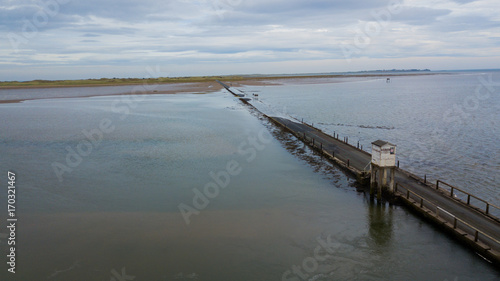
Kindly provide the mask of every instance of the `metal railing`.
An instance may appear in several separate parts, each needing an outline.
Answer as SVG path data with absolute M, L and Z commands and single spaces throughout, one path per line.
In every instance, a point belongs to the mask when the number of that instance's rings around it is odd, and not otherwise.
M 436 186 L 436 190 L 439 190 L 440 188 L 440 184 L 450 187 L 450 190 L 444 189 L 446 188 L 441 188 L 442 189 L 446 191 L 449 191 L 451 197 L 456 199 L 460 199 L 459 196 L 456 191 L 460 192 L 466 195 L 466 199 L 463 200 L 467 205 L 475 207 L 486 214 L 496 218 L 499 219 L 498 217 L 493 214 L 491 214 L 491 212 L 490 208 L 492 208 L 496 209 L 500 212 L 500 207 L 490 203 L 489 202 L 467 192 L 459 188 L 440 180 L 437 180 Z M 473 205 L 471 202 L 471 198 L 481 202 L 485 204 L 484 210 L 479 206 Z
M 453 229 L 457 230 L 458 229 L 464 232 L 474 236 L 474 242 L 481 240 L 482 243 L 492 247 L 492 244 L 496 244 L 496 249 L 500 249 L 500 241 L 491 236 L 468 223 L 462 219 L 450 212 L 446 210 L 429 200 L 421 196 L 415 192 L 396 182 L 395 190 L 395 194 L 399 193 L 403 197 L 408 200 L 412 199 L 421 209 L 425 208 L 432 212 L 433 211 L 436 217 L 440 218 L 446 221 L 452 225 Z M 406 192 L 401 191 L 400 188 L 403 188 Z M 487 243 L 488 240 L 492 243 Z M 446 217 L 442 215 L 446 215 Z

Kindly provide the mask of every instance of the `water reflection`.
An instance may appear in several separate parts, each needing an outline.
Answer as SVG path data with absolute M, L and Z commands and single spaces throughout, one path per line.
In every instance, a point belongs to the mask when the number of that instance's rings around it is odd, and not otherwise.
M 368 214 L 369 234 L 371 239 L 375 244 L 377 246 L 381 248 L 387 248 L 392 243 L 393 233 L 394 232 L 393 225 L 393 207 L 385 202 L 382 203 L 377 201 L 370 200 L 368 206 Z

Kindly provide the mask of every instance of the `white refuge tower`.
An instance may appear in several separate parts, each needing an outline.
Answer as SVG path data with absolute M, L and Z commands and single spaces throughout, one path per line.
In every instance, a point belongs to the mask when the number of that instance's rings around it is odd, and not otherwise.
M 396 145 L 390 143 L 382 140 L 378 140 L 372 143 L 372 149 L 371 172 L 370 190 L 370 194 L 373 195 L 376 187 L 378 190 L 378 197 L 380 200 L 382 189 L 388 188 L 391 193 L 394 192 L 395 171 L 396 165 Z M 387 173 L 388 169 L 390 172 L 390 183 L 387 187 Z

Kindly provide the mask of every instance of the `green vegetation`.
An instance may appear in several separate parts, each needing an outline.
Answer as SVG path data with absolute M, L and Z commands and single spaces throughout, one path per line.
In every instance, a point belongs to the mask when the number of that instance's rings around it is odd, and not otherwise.
M 310 78 L 367 77 L 394 76 L 417 75 L 428 75 L 434 73 L 425 73 L 418 70 L 415 74 L 403 73 L 396 74 L 374 73 L 371 74 L 359 72 L 359 74 L 334 74 L 312 75 L 272 75 L 268 76 L 262 75 L 240 76 L 239 75 L 217 76 L 174 77 L 146 78 L 109 78 L 78 80 L 37 80 L 21 82 L 15 81 L 10 81 L 0 82 L 0 88 L 17 88 L 70 87 L 110 86 L 153 84 L 186 83 L 213 82 L 216 80 L 220 80 L 224 82 L 244 81 L 253 80 L 266 80 L 287 79 Z
M 33 87 L 33 88 L 42 87 L 68 87 L 91 86 L 113 86 L 126 85 L 153 84 L 184 83 L 207 82 L 212 82 L 216 80 L 233 81 L 239 81 L 248 79 L 241 76 L 204 76 L 200 77 L 182 77 L 168 78 L 164 77 L 156 78 L 147 78 L 143 79 L 139 78 L 104 78 L 98 79 L 76 80 L 36 80 L 23 82 L 13 81 L 0 82 L 0 88 Z

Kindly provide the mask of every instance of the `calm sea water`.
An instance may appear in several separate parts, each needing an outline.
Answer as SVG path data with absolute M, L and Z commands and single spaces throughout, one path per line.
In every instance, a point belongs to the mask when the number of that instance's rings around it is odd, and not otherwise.
M 371 152 L 371 142 L 381 139 L 398 145 L 398 159 L 402 168 L 433 181 L 440 179 L 488 200 L 496 205 L 500 205 L 500 72 L 476 72 L 420 76 L 405 76 L 393 77 L 390 83 L 386 83 L 386 78 L 376 79 L 372 78 L 314 79 L 304 82 L 284 80 L 283 85 L 258 87 L 253 86 L 241 88 L 245 92 L 259 94 L 259 101 L 278 114 L 287 115 L 314 125 L 331 134 L 338 133 L 341 138 L 348 136 L 349 142 L 357 146 L 358 140 L 365 150 Z
M 132 101 L 119 96 L 44 100 L 0 105 L 0 169 L 4 185 L 0 194 L 1 252 L 0 280 L 133 280 L 218 280 L 498 280 L 500 274 L 478 256 L 413 215 L 396 206 L 374 204 L 352 187 L 352 180 L 334 168 L 319 169 L 306 160 L 312 156 L 301 143 L 282 134 L 226 93 L 215 93 L 204 95 L 155 95 Z M 16 275 L 8 273 L 6 262 L 7 170 L 17 174 Z M 196 209 L 187 224 L 179 209 L 181 203 Z M 198 192 L 206 192 L 207 198 L 201 200 Z
M 45 88 L 11 89 L 4 89 L 0 90 L 0 101 L 17 100 L 42 99 L 55 98 L 81 97 L 111 95 L 127 93 L 140 94 L 146 92 L 175 90 L 181 88 L 187 84 L 179 83 L 177 84 L 167 84 L 151 85 L 147 84 L 141 85 L 129 85 L 121 86 L 87 87 L 59 88 Z

